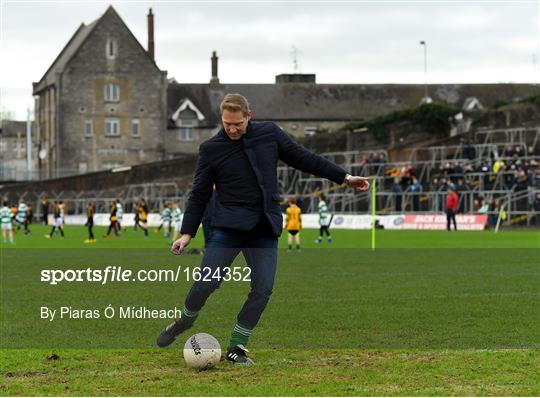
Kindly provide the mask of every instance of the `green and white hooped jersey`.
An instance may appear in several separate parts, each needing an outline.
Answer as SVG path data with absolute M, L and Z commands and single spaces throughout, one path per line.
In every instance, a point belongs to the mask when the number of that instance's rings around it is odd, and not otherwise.
M 182 221 L 183 215 L 182 211 L 178 208 L 176 210 L 175 208 L 172 212 L 173 221 L 176 223 L 180 223 Z
M 123 207 L 121 203 L 117 203 L 116 206 L 116 212 L 117 218 L 118 220 L 122 220 L 123 214 Z
M 18 207 L 16 217 L 19 222 L 24 222 L 26 218 L 26 215 L 28 210 L 28 206 L 24 203 L 20 203 Z
M 1 224 L 12 224 L 12 214 L 9 208 L 5 206 L 0 209 L 0 220 Z
M 319 219 L 319 224 L 323 226 L 327 226 L 329 224 L 330 220 L 330 215 L 328 211 L 328 207 L 325 201 L 320 201 L 318 205 Z
M 172 212 L 170 208 L 164 208 L 161 213 L 161 217 L 163 221 L 171 221 L 172 216 Z

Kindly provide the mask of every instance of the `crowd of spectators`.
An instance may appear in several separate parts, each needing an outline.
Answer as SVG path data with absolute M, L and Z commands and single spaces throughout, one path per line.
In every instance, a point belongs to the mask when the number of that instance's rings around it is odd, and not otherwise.
M 375 151 L 368 154 L 364 154 L 359 162 L 360 166 L 365 166 L 369 164 L 374 165 L 385 163 L 388 161 L 386 153 L 381 151 L 377 152 L 378 151 Z
M 390 189 L 394 196 L 394 211 L 402 211 L 406 210 L 419 211 L 423 192 L 436 193 L 432 196 L 434 209 L 443 210 L 443 202 L 449 187 L 453 187 L 458 194 L 474 191 L 509 191 L 517 193 L 530 191 L 531 195 L 528 204 L 540 210 L 540 195 L 532 195 L 533 188 L 540 189 L 540 156 L 531 148 L 526 148 L 521 145 L 507 146 L 499 152 L 505 157 L 499 157 L 496 152 L 482 160 L 477 158 L 475 146 L 464 144 L 462 150 L 463 159 L 442 162 L 437 170 L 431 170 L 431 178 L 424 188 L 418 178 L 417 171 L 412 164 L 404 164 L 400 166 L 387 167 L 385 171 L 386 177 L 392 177 L 393 181 Z M 475 203 L 475 208 L 467 211 L 487 212 L 491 214 L 500 208 L 500 203 L 496 200 L 478 197 Z M 405 209 L 405 197 L 409 203 Z M 460 203 L 460 207 L 463 212 L 464 203 Z
M 534 159 L 525 159 L 517 157 L 503 159 L 499 158 L 495 160 L 484 160 L 476 162 L 447 162 L 441 165 L 437 173 L 432 176 L 432 190 L 436 191 L 443 180 L 447 180 L 456 185 L 457 190 L 468 191 L 479 185 L 481 190 L 511 190 L 517 192 L 526 190 L 530 187 L 540 187 L 540 164 L 538 160 Z

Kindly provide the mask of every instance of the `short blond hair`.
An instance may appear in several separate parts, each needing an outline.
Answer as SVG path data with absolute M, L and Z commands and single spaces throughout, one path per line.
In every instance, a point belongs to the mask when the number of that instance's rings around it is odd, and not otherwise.
M 223 115 L 223 111 L 227 110 L 231 112 L 236 112 L 241 111 L 245 117 L 250 112 L 250 108 L 248 100 L 244 96 L 240 94 L 234 94 L 228 93 L 230 94 L 226 94 L 223 100 L 220 105 L 220 111 Z

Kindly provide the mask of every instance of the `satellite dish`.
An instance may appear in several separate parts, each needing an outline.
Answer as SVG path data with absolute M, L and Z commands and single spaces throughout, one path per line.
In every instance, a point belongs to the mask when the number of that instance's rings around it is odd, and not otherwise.
M 47 150 L 45 149 L 41 149 L 39 152 L 39 158 L 42 160 L 46 158 L 47 154 Z

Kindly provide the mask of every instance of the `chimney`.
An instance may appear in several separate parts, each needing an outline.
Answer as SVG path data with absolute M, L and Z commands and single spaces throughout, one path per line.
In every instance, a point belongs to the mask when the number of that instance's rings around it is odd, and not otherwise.
M 154 51 L 154 17 L 152 12 L 152 8 L 150 8 L 147 16 L 148 38 L 148 53 L 152 60 L 155 60 Z
M 210 81 L 211 85 L 219 85 L 218 68 L 218 58 L 216 54 L 216 51 L 213 51 L 211 61 L 211 70 L 212 76 Z
M 275 80 L 276 84 L 299 83 L 311 83 L 316 84 L 316 74 L 295 74 L 281 74 L 276 76 Z

